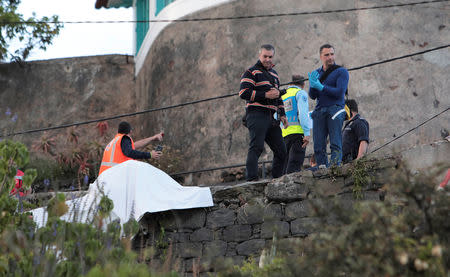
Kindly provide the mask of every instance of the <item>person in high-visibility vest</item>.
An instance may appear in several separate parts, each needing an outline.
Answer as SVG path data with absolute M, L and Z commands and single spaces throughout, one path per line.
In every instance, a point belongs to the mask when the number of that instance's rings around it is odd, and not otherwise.
M 108 169 L 116 165 L 129 160 L 144 159 L 148 159 L 152 158 L 157 159 L 162 155 L 162 151 L 153 150 L 150 152 L 145 152 L 134 150 L 137 148 L 143 148 L 151 142 L 157 140 L 162 142 L 164 134 L 165 133 L 161 132 L 150 137 L 134 142 L 130 136 L 131 131 L 132 129 L 129 123 L 124 121 L 119 124 L 118 129 L 118 134 L 109 142 L 104 151 L 104 152 L 99 172 L 99 175 Z
M 286 89 L 286 93 L 281 96 L 284 103 L 285 111 L 289 126 L 286 128 L 282 128 L 282 134 L 288 153 L 285 165 L 285 173 L 287 174 L 300 171 L 304 161 L 306 147 L 310 140 L 310 131 L 312 123 L 309 115 L 308 94 L 303 89 L 305 85 L 304 83 L 305 77 L 298 75 L 293 75 L 291 85 Z

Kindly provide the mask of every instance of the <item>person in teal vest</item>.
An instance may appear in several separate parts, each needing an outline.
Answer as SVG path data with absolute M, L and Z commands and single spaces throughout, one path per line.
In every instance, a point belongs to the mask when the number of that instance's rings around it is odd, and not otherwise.
M 305 85 L 304 83 L 305 77 L 298 75 L 293 75 L 290 85 L 286 90 L 286 93 L 281 97 L 284 103 L 285 111 L 289 126 L 286 128 L 282 128 L 282 135 L 284 139 L 288 153 L 285 165 L 285 173 L 287 174 L 300 171 L 303 165 L 306 147 L 310 140 L 310 131 L 312 123 L 309 115 L 308 94 L 303 89 Z

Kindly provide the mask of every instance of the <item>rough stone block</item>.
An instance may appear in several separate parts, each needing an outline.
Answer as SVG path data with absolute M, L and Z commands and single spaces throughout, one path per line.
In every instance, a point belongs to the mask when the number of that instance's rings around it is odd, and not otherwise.
M 239 242 L 244 241 L 250 239 L 250 238 L 252 234 L 251 226 L 249 225 L 232 225 L 234 226 L 229 226 L 224 229 L 223 232 L 223 240 L 228 242 L 231 241 Z
M 304 200 L 302 201 L 298 201 L 290 203 L 287 204 L 285 208 L 285 216 L 286 220 L 292 220 L 298 218 L 306 217 L 312 215 L 312 213 L 309 200 Z
M 344 186 L 344 178 L 342 177 L 339 177 L 335 178 L 327 178 L 315 179 L 314 181 L 313 188 L 312 188 L 315 192 L 317 194 L 324 196 L 331 196 L 339 194 Z
M 309 191 L 307 184 L 291 183 L 287 183 L 277 182 L 275 183 L 271 183 L 267 185 L 265 192 L 266 197 L 268 201 L 285 202 L 290 202 L 298 200 L 302 200 L 306 198 Z
M 268 180 L 260 180 L 262 181 L 244 183 L 231 186 L 222 186 L 212 187 L 211 190 L 213 197 L 214 203 L 219 203 L 224 201 L 228 201 L 231 199 L 237 199 L 242 196 L 245 199 L 251 199 L 260 196 L 264 190 L 265 186 L 268 182 Z
M 187 242 L 183 243 L 178 243 L 174 245 L 175 253 L 176 253 L 176 257 L 186 258 L 190 258 L 201 257 L 202 255 L 202 243 L 196 242 Z
M 205 226 L 206 213 L 204 209 L 189 209 L 185 210 L 175 210 L 168 212 L 163 216 L 159 220 L 160 225 L 167 230 L 192 229 L 197 229 Z
M 165 235 L 165 241 L 174 243 L 179 242 L 187 242 L 189 241 L 190 233 L 180 232 L 167 232 Z
M 319 228 L 320 224 L 320 219 L 318 218 L 300 218 L 295 220 L 290 223 L 291 233 L 292 235 L 297 236 L 305 236 L 310 234 Z
M 264 209 L 264 213 L 263 217 L 264 221 L 265 222 L 273 220 L 279 220 L 283 217 L 281 205 L 279 204 L 269 203 Z
M 223 208 L 212 212 L 207 215 L 206 226 L 210 228 L 215 229 L 222 227 L 233 225 L 235 221 L 236 217 L 235 212 L 232 210 L 225 208 Z
M 217 240 L 213 240 L 215 241 L 206 242 L 204 243 L 203 252 L 204 257 L 207 258 L 220 257 L 225 256 L 227 249 L 227 244 L 225 241 Z
M 236 253 L 236 248 L 238 244 L 239 243 L 233 242 L 228 242 L 227 244 L 227 248 L 225 256 L 234 256 L 238 253 Z
M 240 243 L 236 248 L 238 255 L 248 256 L 253 254 L 257 254 L 259 255 L 265 245 L 265 240 L 263 239 L 253 239 L 255 240 L 250 240 Z
M 263 222 L 264 208 L 262 205 L 258 204 L 251 204 L 247 203 L 240 207 L 237 211 L 237 222 L 240 224 L 250 224 L 261 223 Z
M 212 230 L 207 228 L 200 228 L 192 233 L 190 236 L 190 241 L 194 242 L 203 241 L 209 241 L 213 240 L 214 235 Z
M 277 238 L 285 237 L 289 235 L 289 230 L 290 226 L 288 222 L 280 221 L 273 221 L 269 222 L 266 222 L 262 224 L 261 229 L 261 238 L 265 239 L 272 238 L 275 232 Z

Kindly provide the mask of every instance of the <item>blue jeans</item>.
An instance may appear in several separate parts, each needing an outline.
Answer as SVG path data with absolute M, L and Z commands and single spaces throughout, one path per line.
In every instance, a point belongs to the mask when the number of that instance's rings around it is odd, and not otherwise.
M 328 167 L 332 164 L 340 165 L 342 158 L 342 127 L 345 117 L 345 112 L 344 107 L 337 105 L 327 107 L 323 107 L 316 109 L 311 113 L 311 117 L 313 120 L 313 131 L 314 153 L 317 165 L 325 165 Z M 328 135 L 330 139 L 331 159 L 329 164 L 326 151 L 327 139 Z

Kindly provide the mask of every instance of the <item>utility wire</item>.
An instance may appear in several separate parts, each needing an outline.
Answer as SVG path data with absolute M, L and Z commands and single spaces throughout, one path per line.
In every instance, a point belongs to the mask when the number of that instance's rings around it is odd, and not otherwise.
M 445 45 L 429 49 L 422 51 L 393 58 L 380 61 L 356 67 L 350 68 L 349 67 L 348 71 L 354 71 L 362 69 L 367 67 L 371 67 L 377 65 L 391 62 L 402 59 L 419 55 L 429 52 L 430 52 L 450 47 L 450 44 L 446 44 L 448 45 Z M 293 83 L 292 82 L 290 82 L 281 84 L 279 85 L 282 86 L 288 85 Z M 306 78 L 301 81 L 306 81 L 309 79 L 307 78 Z
M 59 129 L 82 125 L 115 119 L 133 116 L 152 112 L 165 110 L 185 106 L 205 102 L 220 99 L 226 98 L 239 95 L 236 93 L 232 93 L 226 95 L 218 96 L 210 98 L 202 99 L 164 107 L 156 108 L 149 109 L 137 112 L 129 113 L 113 116 L 85 121 L 67 124 L 51 127 L 34 129 L 30 130 L 21 131 L 13 133 L 5 134 L 0 135 L 0 138 L 18 135 Z M 369 64 L 348 69 L 348 71 L 352 71 L 360 69 L 394 61 L 438 50 L 446 48 L 450 46 L 450 44 L 446 44 L 448 45 L 441 46 L 426 50 L 406 55 L 385 60 Z M 279 85 L 281 86 L 287 85 L 291 83 L 287 83 L 285 84 Z
M 424 125 L 435 118 L 436 118 L 442 114 L 443 114 L 449 110 L 450 108 L 450 107 L 447 107 L 446 109 L 439 113 L 428 119 L 411 129 L 397 137 L 396 137 L 390 141 L 382 145 L 370 152 L 371 153 L 373 153 L 381 149 L 386 146 L 402 137 L 411 132 L 415 130 Z
M 105 24 L 114 23 L 146 23 L 169 22 L 167 23 L 176 22 L 191 22 L 212 21 L 235 20 L 276 17 L 307 15 L 327 14 L 347 12 L 358 11 L 382 9 L 400 7 L 420 5 L 447 2 L 450 0 L 432 0 L 428 1 L 424 1 L 411 3 L 396 4 L 368 7 L 358 8 L 342 9 L 321 11 L 298 12 L 255 15 L 220 17 L 201 18 L 171 19 L 140 20 L 121 20 L 113 21 L 115 20 L 97 21 L 56 21 L 52 22 L 40 21 L 2 21 L 1 24 L 100 24 L 107 23 Z
M 373 153 L 385 147 L 396 140 L 397 140 L 409 133 L 417 129 L 422 126 L 441 115 L 448 111 L 450 107 L 447 107 L 446 109 L 439 113 L 426 120 L 418 125 L 412 128 L 399 136 L 371 151 L 370 153 Z M 194 173 L 200 173 L 219 170 L 226 169 L 228 169 L 240 167 L 243 167 L 247 164 L 236 164 L 234 165 L 225 166 L 210 168 L 202 169 L 198 170 L 186 171 L 178 172 L 170 174 L 169 175 L 173 177 L 178 176 Z M 260 164 L 264 164 L 272 162 L 270 161 L 261 161 L 257 163 Z M 305 157 L 311 157 L 311 155 L 309 155 Z

